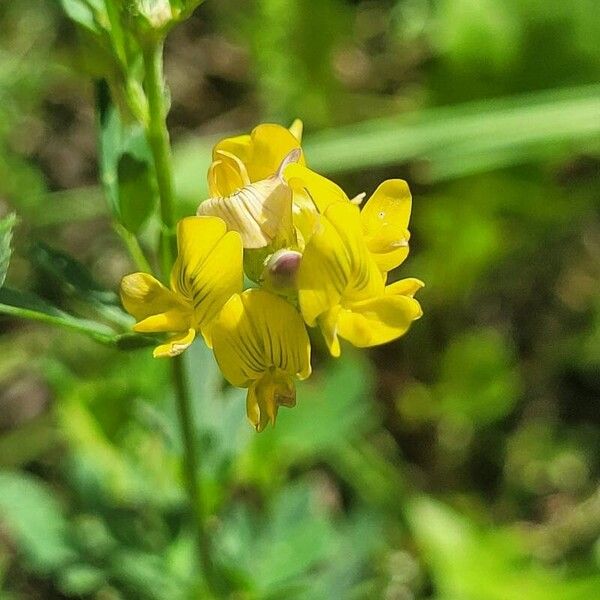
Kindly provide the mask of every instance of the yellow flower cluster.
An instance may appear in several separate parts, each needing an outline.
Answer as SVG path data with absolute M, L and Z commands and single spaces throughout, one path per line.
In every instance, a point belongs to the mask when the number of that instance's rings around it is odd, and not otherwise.
M 386 285 L 387 273 L 401 264 L 408 255 L 411 197 L 406 181 L 395 179 L 383 182 L 360 210 L 363 195 L 351 200 L 338 185 L 307 168 L 301 148 L 302 123 L 296 120 L 290 129 L 272 124 L 259 125 L 249 134 L 223 140 L 216 145 L 208 175 L 210 198 L 201 203 L 196 216 L 184 218 L 177 226 L 178 256 L 170 276 L 170 290 L 149 274 L 136 272 L 123 278 L 121 289 L 122 304 L 136 319 L 135 332 L 167 332 L 175 335 L 154 350 L 154 357 L 174 356 L 187 349 L 199 332 L 213 352 L 225 378 L 233 385 L 247 389 L 247 416 L 259 432 L 275 420 L 279 406 L 295 406 L 295 378 L 304 379 L 310 375 L 310 342 L 305 325 L 319 328 L 332 355 L 340 356 L 340 337 L 361 348 L 385 343 L 404 335 L 413 320 L 421 317 L 421 307 L 413 296 L 424 284 L 411 277 Z M 243 292 L 244 273 L 257 285 Z

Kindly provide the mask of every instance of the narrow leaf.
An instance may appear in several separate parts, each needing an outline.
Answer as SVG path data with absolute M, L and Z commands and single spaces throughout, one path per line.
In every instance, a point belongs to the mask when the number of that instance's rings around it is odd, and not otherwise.
M 101 179 L 115 218 L 131 233 L 137 233 L 151 214 L 156 204 L 156 187 L 151 153 L 147 145 L 142 127 L 137 123 L 124 123 L 111 100 L 106 82 L 100 82 L 97 87 L 97 107 L 100 129 L 99 146 Z
M 152 178 L 153 174 L 150 163 L 147 159 L 141 160 L 129 152 L 125 152 L 119 159 L 117 170 L 118 193 L 121 223 L 132 233 L 138 232 L 152 212 L 154 205 L 154 188 Z
M 94 278 L 87 268 L 73 257 L 63 252 L 53 248 L 41 242 L 37 242 L 31 247 L 30 254 L 32 263 L 69 293 L 77 295 L 88 302 L 115 305 L 119 305 L 119 300 L 115 293 L 102 287 Z
M 96 15 L 100 14 L 103 8 L 103 2 L 100 0 L 61 0 L 61 4 L 68 17 L 83 28 L 94 33 L 99 33 L 100 29 Z
M 6 277 L 12 252 L 11 244 L 13 228 L 16 222 L 16 217 L 14 213 L 12 213 L 0 220 L 0 288 L 3 285 Z
M 8 315 L 47 323 L 64 327 L 87 334 L 99 341 L 110 344 L 115 343 L 116 337 L 113 330 L 104 324 L 76 317 L 69 314 L 48 303 L 36 295 L 4 287 L 0 289 L 0 314 Z

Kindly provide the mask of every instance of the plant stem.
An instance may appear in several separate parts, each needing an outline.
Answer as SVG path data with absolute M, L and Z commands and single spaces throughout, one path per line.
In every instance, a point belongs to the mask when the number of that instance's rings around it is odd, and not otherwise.
M 6 315 L 40 322 L 67 328 L 87 335 L 101 343 L 113 346 L 117 338 L 114 330 L 104 324 L 81 318 L 76 318 L 53 307 L 47 310 L 38 310 L 32 308 L 17 306 L 4 302 L 3 297 L 0 301 L 0 315 Z M 3 288 L 4 295 L 15 292 L 7 288 Z
M 206 581 L 213 592 L 219 588 L 211 555 L 210 541 L 205 528 L 206 515 L 198 481 L 199 464 L 197 458 L 198 454 L 193 417 L 191 410 L 191 398 L 186 375 L 186 366 L 182 356 L 175 356 L 172 361 L 172 369 L 178 413 L 184 446 L 184 472 L 188 496 L 191 504 L 196 522 L 198 550 Z
M 114 227 L 118 235 L 120 236 L 135 264 L 138 269 L 143 272 L 152 273 L 153 269 L 145 255 L 136 236 L 119 223 L 115 222 Z
M 173 182 L 171 149 L 168 130 L 166 124 L 167 109 L 165 103 L 165 91 L 163 75 L 163 42 L 149 45 L 144 51 L 145 79 L 145 87 L 148 103 L 148 120 L 146 128 L 147 139 L 153 155 L 160 200 L 160 210 L 162 226 L 160 247 L 161 263 L 164 280 L 168 279 L 171 267 L 174 261 L 176 251 L 175 230 L 175 203 Z
M 167 110 L 165 103 L 165 88 L 163 74 L 163 46 L 161 41 L 148 46 L 144 51 L 145 81 L 145 89 L 148 101 L 148 121 L 146 127 L 146 134 L 154 159 L 160 202 L 160 210 L 162 225 L 160 254 L 163 277 L 168 278 L 176 253 L 175 222 L 176 222 L 171 150 L 166 122 Z M 199 477 L 198 448 L 192 412 L 192 405 L 188 382 L 186 365 L 180 355 L 171 360 L 173 380 L 184 450 L 184 478 L 194 520 L 199 557 L 206 582 L 212 593 L 218 597 L 220 588 L 211 556 L 210 540 L 206 528 L 206 516 L 203 506 Z

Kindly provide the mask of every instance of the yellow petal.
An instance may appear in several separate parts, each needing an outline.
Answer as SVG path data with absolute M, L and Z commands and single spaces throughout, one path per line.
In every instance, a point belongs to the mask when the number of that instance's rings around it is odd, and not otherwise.
M 381 270 L 388 271 L 402 263 L 408 254 L 408 244 L 409 238 L 408 225 L 410 217 L 412 201 L 410 191 L 406 182 L 399 179 L 392 179 L 382 183 L 367 202 L 361 212 L 361 218 L 368 248 L 373 254 Z
M 195 337 L 195 330 L 191 328 L 187 331 L 179 334 L 168 341 L 164 344 L 160 345 L 154 349 L 153 354 L 155 358 L 173 357 L 180 354 L 191 345 Z
M 386 285 L 385 292 L 388 295 L 403 295 L 413 297 L 415 293 L 425 285 L 421 280 L 414 278 L 405 278 L 387 286 Z
M 154 315 L 152 315 L 140 321 L 133 326 L 133 330 L 139 333 L 149 333 L 170 332 L 186 330 L 193 325 L 193 312 L 191 306 L 182 306 Z
M 302 195 L 307 194 L 311 204 L 314 204 L 314 210 L 324 214 L 328 207 L 335 202 L 349 202 L 348 196 L 345 193 L 336 183 L 308 168 L 301 163 L 289 164 L 285 170 L 284 176 L 296 194 L 300 195 L 299 199 L 303 204 L 307 204 Z
M 338 314 L 337 323 L 337 333 L 342 337 L 357 347 L 368 347 L 387 343 L 403 335 L 408 329 L 411 323 L 422 315 L 419 303 L 411 297 L 400 295 L 387 295 L 353 304 L 350 308 L 342 308 Z
M 243 277 L 242 269 L 243 251 L 240 236 L 234 232 L 227 232 L 225 223 L 217 217 L 186 217 L 178 223 L 177 236 L 179 253 L 171 275 L 171 288 L 189 301 L 194 311 L 194 328 L 203 330 L 218 313 L 223 305 L 231 296 L 242 289 Z
M 304 318 L 309 326 L 314 326 L 319 316 L 337 305 L 349 301 L 353 302 L 384 294 L 384 280 L 368 251 L 364 241 L 358 208 L 348 202 L 338 202 L 329 206 L 324 217 L 319 217 L 315 228 L 305 248 L 297 279 L 299 303 Z
M 343 242 L 335 228 L 326 218 L 320 217 L 305 249 L 297 277 L 299 303 L 302 314 L 308 326 L 315 326 L 318 317 L 339 303 L 350 278 L 351 272 L 351 262 Z
M 209 190 L 211 197 L 218 196 L 228 196 L 250 183 L 250 181 L 244 163 L 236 155 L 224 150 L 217 150 L 215 153 L 217 159 L 213 161 L 209 168 L 208 177 Z
M 277 176 L 247 185 L 228 197 L 217 197 L 206 200 L 198 208 L 198 215 L 210 215 L 218 217 L 226 223 L 228 229 L 238 232 L 242 238 L 243 247 L 250 249 L 263 248 L 271 244 L 276 239 L 280 238 L 285 241 L 290 241 L 293 236 L 292 215 L 292 190 L 283 180 Z
M 274 294 L 259 289 L 250 289 L 240 295 L 236 294 L 225 305 L 212 327 L 211 334 L 215 356 L 223 374 L 230 383 L 238 387 L 248 387 L 253 380 L 260 379 L 265 372 L 273 368 L 279 369 L 289 375 L 304 379 L 310 375 L 310 344 L 302 319 L 294 307 Z
M 241 157 L 245 164 L 251 181 L 255 182 L 272 176 L 278 169 L 283 160 L 292 150 L 300 148 L 299 140 L 286 128 L 276 124 L 261 124 L 251 132 L 250 150 L 246 161 Z M 299 162 L 303 165 L 304 159 L 300 155 Z
M 409 253 L 409 248 L 408 243 L 409 235 L 406 231 L 404 239 L 408 241 L 405 246 L 396 248 L 396 249 L 390 251 L 379 253 L 370 251 L 379 270 L 386 273 L 394 269 L 403 263 L 406 259 Z
M 164 286 L 151 275 L 144 273 L 135 273 L 124 277 L 121 283 L 121 297 L 124 308 L 139 321 L 133 329 L 140 332 L 159 332 L 187 330 L 190 324 L 191 314 L 191 307 L 186 302 Z
M 345 247 L 350 265 L 350 276 L 343 294 L 345 300 L 357 300 L 369 298 L 383 294 L 384 288 L 384 281 L 374 261 L 367 249 L 361 225 L 359 208 L 350 203 L 335 203 L 330 206 L 325 213 L 327 218 L 335 228 Z
M 213 150 L 213 161 L 219 160 L 220 152 L 224 151 L 237 157 L 240 159 L 242 163 L 246 164 L 249 158 L 252 144 L 250 134 L 244 134 L 237 136 L 223 139 L 216 144 Z
M 211 254 L 210 259 L 205 262 L 202 270 L 194 282 L 196 298 L 194 316 L 194 323 L 201 331 L 208 346 L 212 347 L 210 328 L 212 323 L 228 300 L 243 289 L 243 251 L 239 235 L 234 232 L 229 232 L 219 241 Z
M 299 143 L 302 141 L 303 127 L 303 123 L 301 119 L 296 118 L 293 122 L 289 128 L 289 130 Z
M 341 306 L 336 306 L 325 313 L 319 318 L 318 323 L 322 333 L 323 337 L 331 355 L 336 358 L 340 356 L 341 350 L 338 334 L 338 328 L 337 323 L 339 314 L 342 309 Z
M 259 379 L 251 383 L 248 391 L 246 403 L 248 418 L 257 431 L 261 433 L 268 424 L 275 424 L 279 406 L 293 407 L 296 403 L 296 394 L 295 385 L 292 377 L 282 371 L 275 369 L 267 372 Z

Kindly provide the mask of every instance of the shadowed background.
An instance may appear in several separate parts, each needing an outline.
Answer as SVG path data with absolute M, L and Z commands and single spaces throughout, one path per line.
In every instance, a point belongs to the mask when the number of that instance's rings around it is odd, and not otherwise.
M 315 376 L 298 387 L 298 407 L 281 411 L 276 428 L 256 436 L 245 420 L 244 393 L 224 386 L 209 353 L 198 343 L 188 353 L 201 440 L 202 484 L 219 559 L 243 598 L 345 599 L 594 600 L 600 586 L 600 134 L 600 17 L 595 0 L 318 0 L 208 0 L 167 39 L 165 74 L 172 93 L 169 125 L 173 141 L 180 216 L 191 214 L 207 193 L 205 177 L 214 140 L 269 120 L 287 125 L 298 116 L 304 121 L 306 161 L 342 185 L 350 197 L 373 190 L 383 178 L 404 177 L 413 191 L 411 254 L 393 277 L 415 276 L 427 283 L 419 297 L 425 313 L 404 338 L 366 353 L 345 346 L 341 360 L 328 359 L 318 335 L 313 336 Z M 165 600 L 198 598 L 198 578 L 180 478 L 180 446 L 166 363 L 152 360 L 149 349 L 118 353 L 75 333 L 1 317 L 0 326 L 0 596 L 8 600 L 73 598 Z M 78 290 L 57 282 L 57 250 L 73 255 L 91 271 L 96 293 L 114 294 L 121 277 L 135 268 L 115 230 L 98 180 L 94 77 L 99 71 L 82 38 L 54 1 L 22 0 L 0 3 L 0 216 L 15 210 L 19 219 L 7 283 L 34 292 L 71 312 L 84 310 Z M 151 222 L 142 238 L 152 244 L 157 231 Z

